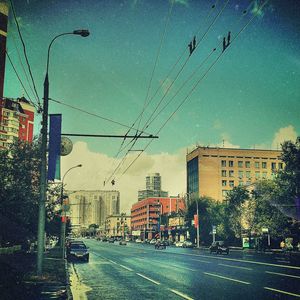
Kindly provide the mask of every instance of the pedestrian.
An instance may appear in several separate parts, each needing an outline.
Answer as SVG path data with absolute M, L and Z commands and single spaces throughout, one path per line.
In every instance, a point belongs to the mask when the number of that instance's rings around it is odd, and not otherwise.
M 283 239 L 280 243 L 280 247 L 282 250 L 283 252 L 285 249 L 285 243 Z

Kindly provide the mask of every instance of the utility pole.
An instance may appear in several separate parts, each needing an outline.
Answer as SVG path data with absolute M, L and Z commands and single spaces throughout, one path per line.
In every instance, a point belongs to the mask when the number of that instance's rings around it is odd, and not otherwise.
M 199 219 L 198 204 L 198 199 L 196 200 L 197 210 L 197 248 L 199 248 Z

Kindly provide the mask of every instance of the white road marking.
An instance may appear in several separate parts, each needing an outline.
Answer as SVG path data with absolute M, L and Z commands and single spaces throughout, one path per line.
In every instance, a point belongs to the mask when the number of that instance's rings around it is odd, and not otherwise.
M 219 265 L 227 267 L 235 268 L 247 270 L 252 270 L 254 269 L 250 268 L 238 266 L 229 265 L 220 263 L 221 264 L 217 264 Z
M 281 260 L 277 260 L 277 262 L 282 263 L 286 263 L 290 264 L 290 262 L 289 261 Z
M 266 273 L 271 274 L 283 276 L 295 278 L 300 279 L 300 276 L 293 275 L 281 273 L 278 273 L 269 271 L 265 271 Z
M 172 289 L 169 290 L 171 291 L 177 295 L 185 299 L 189 300 L 193 300 L 194 299 L 176 290 Z
M 300 295 L 298 294 L 296 294 L 284 291 L 271 288 L 267 287 L 265 287 L 263 288 L 269 290 L 284 294 L 300 298 Z
M 251 283 L 235 279 L 219 275 L 211 273 L 203 272 L 203 273 L 207 275 L 216 277 L 232 281 L 245 284 L 251 284 Z
M 146 276 L 139 273 L 136 273 L 137 275 L 153 283 L 157 285 L 160 285 L 160 283 Z
M 211 263 L 211 262 L 197 259 L 191 259 L 191 260 L 205 263 Z
M 125 269 L 129 271 L 134 271 L 132 269 L 121 264 L 118 265 Z

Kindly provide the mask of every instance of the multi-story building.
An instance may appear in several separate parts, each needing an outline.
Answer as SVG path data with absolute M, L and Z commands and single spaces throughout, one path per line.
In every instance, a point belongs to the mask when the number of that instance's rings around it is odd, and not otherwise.
M 151 173 L 153 174 L 149 174 L 146 178 L 146 189 L 144 190 L 139 190 L 138 193 L 138 199 L 139 201 L 147 198 L 156 197 L 168 197 L 168 192 L 164 191 L 161 190 L 161 177 L 159 173 Z
M 119 191 L 105 191 L 97 190 L 87 191 L 81 190 L 79 191 L 66 191 L 69 197 L 70 209 L 69 213 L 72 225 L 80 227 L 87 227 L 91 224 L 104 225 L 107 217 L 111 215 L 116 215 L 120 213 L 120 195 Z
M 149 198 L 139 201 L 132 205 L 131 212 L 131 224 L 132 232 L 136 232 L 139 236 L 142 231 L 144 238 L 152 238 L 153 234 L 158 231 L 158 224 L 161 216 L 165 214 L 170 214 L 173 212 L 178 213 L 181 209 L 181 211 L 185 210 L 185 202 L 183 198 L 175 197 L 168 197 L 166 198 L 158 197 L 156 198 Z
M 33 138 L 34 112 L 34 106 L 32 105 L 23 97 L 15 100 L 6 98 L 0 98 L 0 149 L 6 148 L 15 140 L 21 140 L 25 141 L 32 142 Z
M 7 30 L 8 18 L 8 11 L 9 11 L 7 2 L 5 1 L 0 1 L 0 98 L 4 97 L 3 96 L 4 81 L 5 69 L 6 49 Z
M 105 223 L 105 235 L 108 237 L 120 237 L 124 238 L 130 234 L 131 230 L 131 216 L 129 216 L 125 214 L 120 214 L 118 215 L 112 215 L 107 217 Z
M 220 201 L 224 199 L 228 191 L 235 186 L 248 186 L 261 179 L 269 179 L 273 178 L 277 170 L 283 169 L 283 163 L 280 158 L 281 151 L 273 150 L 243 149 L 215 148 L 205 147 L 198 147 L 187 155 L 186 159 L 187 163 L 187 191 L 190 199 L 202 196 L 207 196 Z

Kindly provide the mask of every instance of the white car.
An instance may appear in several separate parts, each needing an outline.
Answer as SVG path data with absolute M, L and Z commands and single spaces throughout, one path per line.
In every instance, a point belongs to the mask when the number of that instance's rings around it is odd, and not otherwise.
M 183 246 L 183 242 L 179 241 L 177 241 L 176 243 L 175 241 L 175 246 L 178 247 L 182 247 Z
M 152 239 L 149 243 L 151 244 L 155 244 L 156 243 L 156 239 Z
M 135 242 L 138 243 L 142 243 L 142 240 L 140 239 L 136 239 Z

